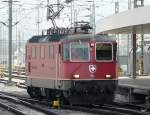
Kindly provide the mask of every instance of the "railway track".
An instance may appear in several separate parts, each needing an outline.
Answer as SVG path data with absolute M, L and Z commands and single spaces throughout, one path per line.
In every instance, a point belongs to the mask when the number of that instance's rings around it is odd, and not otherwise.
M 15 68 L 17 69 L 13 69 L 12 72 L 12 78 L 18 78 L 22 80 L 26 80 L 25 69 L 26 68 Z M 8 70 L 5 68 L 0 68 L 0 76 L 1 78 L 6 77 L 8 77 Z
M 25 83 L 26 81 L 25 68 L 17 68 L 19 69 L 14 69 L 12 72 L 12 83 L 18 86 L 18 87 L 26 89 L 27 88 Z M 7 84 L 9 79 L 8 76 L 8 70 L 3 68 L 3 70 L 1 67 L 0 72 L 0 83 Z
M 139 105 L 135 104 L 131 104 L 123 102 L 115 102 L 110 105 L 105 104 L 106 106 L 115 107 L 119 107 L 117 106 L 124 108 L 130 108 L 130 109 L 143 111 L 143 110 L 150 112 L 150 110 L 146 108 L 146 106 Z M 148 110 L 146 110 L 146 109 L 147 109 Z
M 142 108 L 144 111 L 144 107 L 139 108 L 141 107 L 134 105 L 128 105 L 128 107 L 125 103 L 125 105 L 123 104 L 116 103 L 112 104 L 106 104 L 102 106 L 87 106 L 89 107 L 85 106 L 86 107 L 82 106 L 68 106 L 66 105 L 61 107 L 64 109 L 69 109 L 79 111 L 91 113 L 103 115 L 150 115 L 150 112 L 142 111 Z M 120 106 L 121 105 L 123 106 Z
M 91 106 L 73 106 L 65 105 L 61 106 L 61 108 L 59 109 L 65 110 L 78 111 L 86 113 L 89 113 L 101 115 L 150 115 L 150 111 L 142 111 L 146 109 L 145 108 L 144 106 L 132 105 L 134 104 L 120 103 L 115 102 L 111 104 L 106 104 L 102 106 L 93 105 Z M 47 101 L 43 101 L 43 100 L 41 101 L 37 100 L 22 96 L 10 93 L 4 92 L 0 92 L 0 101 L 1 103 L 1 98 L 4 98 L 15 101 L 16 102 L 18 102 L 18 99 L 20 103 L 24 104 L 29 107 L 31 106 L 31 108 L 36 109 L 40 109 L 36 106 L 38 105 L 43 107 L 48 108 L 48 104 Z M 39 111 L 43 112 L 42 111 L 46 111 L 45 114 L 46 114 L 51 110 L 49 109 L 45 109 L 43 110 L 43 109 Z M 35 103 L 36 107 L 32 107 L 31 105 L 34 105 Z M 15 96 L 15 100 L 14 98 Z M 55 112 L 54 114 L 56 114 Z
M 21 99 L 17 98 L 17 96 L 13 95 L 15 96 L 10 96 L 3 93 L 0 93 L 0 106 L 5 109 L 12 112 L 13 113 L 17 114 L 18 115 L 28 115 L 32 114 L 43 115 L 47 114 L 52 115 L 57 115 L 56 113 L 51 111 L 51 110 L 47 108 L 42 106 L 42 107 L 36 104 L 30 103 Z
M 18 94 L 14 94 L 6 92 L 0 92 L 0 101 L 1 99 L 1 94 L 2 96 L 2 98 L 6 98 L 6 99 L 14 101 L 15 103 L 18 102 L 18 100 L 19 98 L 19 103 L 20 102 L 25 105 L 29 107 L 30 108 L 36 109 L 37 110 L 41 110 L 39 111 L 43 112 L 48 115 L 73 115 L 71 114 L 78 115 L 82 114 L 84 113 L 79 111 L 74 111 L 67 109 L 68 110 L 59 108 L 53 108 L 47 100 L 39 100 L 28 98 L 30 97 L 21 96 Z M 85 115 L 87 114 L 88 115 L 88 113 L 85 113 L 84 111 Z M 6 96 L 3 97 L 3 95 L 4 95 Z M 91 115 L 92 115 L 94 114 L 89 114 Z M 16 100 L 17 97 L 17 101 Z M 18 115 L 20 115 L 19 113 Z M 36 113 L 35 115 L 37 115 Z M 39 113 L 38 115 L 40 115 Z

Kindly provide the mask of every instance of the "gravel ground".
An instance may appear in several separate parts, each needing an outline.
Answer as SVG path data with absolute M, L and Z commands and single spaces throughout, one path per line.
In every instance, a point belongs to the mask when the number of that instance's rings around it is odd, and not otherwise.
M 21 96 L 29 97 L 28 93 L 27 93 L 26 89 L 20 88 L 14 85 L 7 85 L 0 83 L 0 91 L 12 93 L 17 94 Z
M 0 115 L 16 115 L 12 113 L 0 107 Z

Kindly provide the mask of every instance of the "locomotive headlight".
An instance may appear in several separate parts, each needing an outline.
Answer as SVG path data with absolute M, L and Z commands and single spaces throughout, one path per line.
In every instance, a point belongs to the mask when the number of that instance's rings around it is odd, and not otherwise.
M 76 79 L 79 79 L 80 78 L 79 74 L 76 74 L 72 76 Z
M 94 43 L 91 43 L 90 46 L 93 47 L 94 47 Z
M 106 79 L 107 78 L 109 79 L 113 77 L 110 75 L 106 75 Z

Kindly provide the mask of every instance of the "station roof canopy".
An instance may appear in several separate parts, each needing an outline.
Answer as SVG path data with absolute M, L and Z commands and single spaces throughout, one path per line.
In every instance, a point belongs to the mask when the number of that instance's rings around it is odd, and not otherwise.
M 132 9 L 124 12 L 118 13 L 113 15 L 100 20 L 96 22 L 96 34 L 105 34 L 109 33 L 116 34 L 121 34 L 125 33 L 127 34 L 132 33 L 132 30 L 134 26 L 136 30 L 137 35 L 139 32 L 139 34 L 142 33 L 146 34 L 150 33 L 150 6 L 145 6 L 147 7 L 141 7 Z

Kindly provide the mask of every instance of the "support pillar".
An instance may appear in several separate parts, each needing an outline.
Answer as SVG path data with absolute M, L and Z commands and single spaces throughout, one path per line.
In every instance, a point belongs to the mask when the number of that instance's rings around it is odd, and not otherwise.
M 8 62 L 9 62 L 8 67 L 9 76 L 8 83 L 11 83 L 12 77 L 12 0 L 9 0 L 8 4 L 9 2 L 9 29 L 8 27 L 9 35 L 9 43 L 8 48 L 9 52 L 7 53 L 9 53 Z
M 133 56 L 132 63 L 132 76 L 134 80 L 136 77 L 136 29 L 137 28 L 133 27 L 132 34 L 132 42 L 133 50 L 133 54 L 132 58 Z

